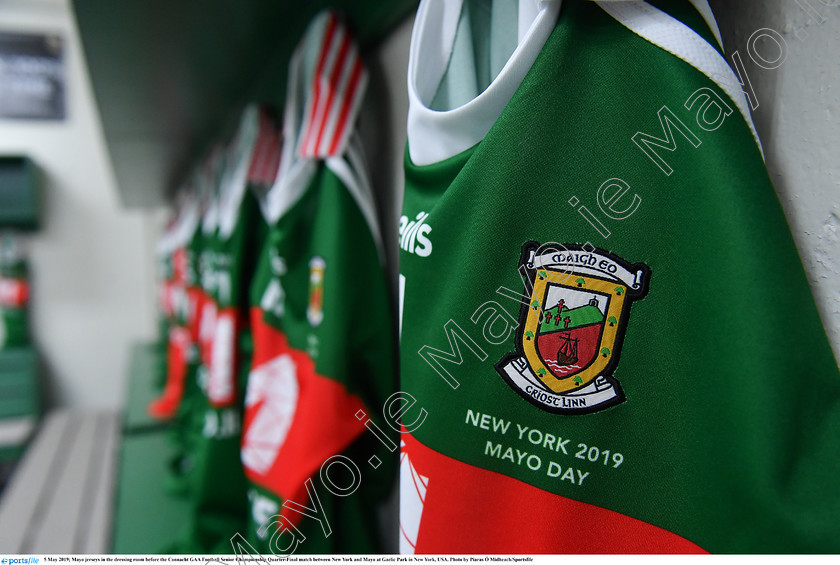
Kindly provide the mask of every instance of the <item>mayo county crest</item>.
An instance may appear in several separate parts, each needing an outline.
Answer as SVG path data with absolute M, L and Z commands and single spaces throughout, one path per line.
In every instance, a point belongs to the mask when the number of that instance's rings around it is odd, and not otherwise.
M 593 413 L 623 402 L 624 395 L 618 382 L 613 376 L 630 313 L 631 301 L 645 297 L 650 271 L 643 263 L 631 264 L 608 252 L 588 246 L 551 244 L 542 246 L 535 242 L 528 242 L 523 246 L 519 269 L 530 291 L 530 298 L 522 305 L 516 339 L 516 352 L 506 356 L 496 364 L 496 369 L 509 385 L 528 401 L 547 411 L 568 414 Z

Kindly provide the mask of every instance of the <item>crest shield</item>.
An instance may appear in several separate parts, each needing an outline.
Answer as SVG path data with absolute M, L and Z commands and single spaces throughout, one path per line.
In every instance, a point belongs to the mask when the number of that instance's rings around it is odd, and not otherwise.
M 617 381 L 612 377 L 629 317 L 631 302 L 646 294 L 649 271 L 646 265 L 638 263 L 632 265 L 606 251 L 569 244 L 544 248 L 532 241 L 524 246 L 520 263 L 531 286 L 530 297 L 521 309 L 516 352 L 505 357 L 496 366 L 497 371 L 517 392 L 531 402 L 548 411 L 564 413 L 586 413 L 600 410 L 624 401 L 624 396 Z

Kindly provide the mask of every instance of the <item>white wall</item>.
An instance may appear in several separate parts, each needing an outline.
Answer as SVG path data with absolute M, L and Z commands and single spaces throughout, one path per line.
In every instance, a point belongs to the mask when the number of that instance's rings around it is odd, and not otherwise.
M 757 129 L 765 150 L 767 166 L 787 216 L 836 357 L 840 360 L 840 71 L 837 54 L 840 47 L 840 10 L 837 0 L 764 0 L 734 3 L 723 0 L 710 0 L 720 24 L 727 53 L 738 51 L 742 57 L 759 105 L 753 112 Z M 762 27 L 780 33 L 786 54 L 778 66 L 755 64 L 749 54 L 749 38 Z M 771 61 L 782 51 L 765 37 L 756 43 L 755 50 Z M 809 6 L 816 11 L 809 15 L 802 6 Z
M 62 122 L 37 122 L 0 119 L 0 154 L 30 154 L 44 174 L 43 199 L 45 205 L 42 230 L 30 238 L 30 267 L 32 275 L 32 329 L 47 368 L 45 383 L 49 396 L 58 404 L 80 407 L 114 408 L 122 403 L 130 342 L 154 336 L 153 268 L 152 243 L 160 225 L 161 211 L 129 212 L 121 209 L 77 32 L 68 0 L 0 1 L 0 31 L 60 32 L 65 40 L 67 119 Z

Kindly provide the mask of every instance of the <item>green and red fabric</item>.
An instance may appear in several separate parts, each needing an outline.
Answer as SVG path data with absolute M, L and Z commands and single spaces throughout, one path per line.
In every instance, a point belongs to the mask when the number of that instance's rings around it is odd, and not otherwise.
M 254 342 L 253 364 L 248 378 L 241 455 L 250 487 L 250 520 L 246 539 L 259 553 L 374 553 L 381 549 L 376 511 L 394 483 L 397 456 L 366 429 L 370 422 L 387 431 L 381 415 L 383 403 L 395 389 L 395 341 L 379 234 L 366 168 L 353 132 L 367 76 L 351 33 L 334 13 L 324 12 L 314 18 L 290 62 L 284 126 L 284 147 L 278 177 L 264 204 L 271 228 L 251 288 L 251 320 Z M 329 483 L 331 474 L 344 465 L 341 485 Z M 395 438 L 381 432 L 396 450 Z M 357 476 L 361 479 L 354 489 L 350 488 Z
M 230 552 L 230 538 L 245 529 L 247 510 L 246 485 L 239 454 L 244 379 L 250 364 L 251 342 L 248 318 L 248 285 L 253 274 L 257 251 L 264 238 L 265 224 L 255 193 L 265 182 L 266 162 L 273 162 L 275 172 L 279 155 L 278 128 L 265 112 L 252 105 L 245 110 L 228 158 L 228 168 L 222 180 L 218 203 L 218 227 L 209 248 L 212 252 L 211 266 L 206 281 L 213 286 L 212 296 L 207 296 L 202 309 L 208 308 L 206 300 L 212 300 L 216 307 L 205 310 L 209 320 L 200 320 L 195 327 L 195 336 L 202 345 L 206 374 L 200 409 L 203 425 L 195 450 L 194 488 L 185 539 L 178 549 L 185 552 Z M 213 334 L 202 343 L 201 329 Z
M 177 222 L 177 216 L 174 212 L 159 239 L 155 249 L 157 294 L 156 299 L 156 314 L 158 321 L 158 333 L 155 345 L 160 352 L 158 364 L 154 368 L 155 373 L 152 385 L 160 392 L 164 389 L 167 378 L 167 359 L 169 348 L 169 330 L 173 314 L 172 303 L 172 285 L 173 281 L 172 246 L 170 242 Z
M 152 416 L 162 419 L 170 419 L 175 415 L 182 397 L 193 345 L 190 330 L 195 314 L 195 306 L 189 291 L 190 279 L 190 257 L 189 246 L 198 230 L 199 222 L 199 208 L 197 199 L 188 195 L 172 229 L 164 238 L 163 251 L 171 257 L 171 279 L 164 281 L 162 305 L 163 311 L 169 318 L 166 352 L 166 379 L 163 391 L 160 396 L 149 404 L 148 411 Z
M 188 495 L 196 490 L 199 475 L 196 460 L 197 446 L 203 442 L 204 417 L 207 404 L 205 391 L 210 344 L 215 323 L 216 302 L 215 253 L 218 242 L 217 236 L 218 220 L 218 187 L 222 173 L 220 163 L 222 155 L 220 151 L 215 151 L 197 176 L 197 187 L 202 204 L 201 222 L 189 244 L 187 270 L 193 315 L 189 328 L 190 346 L 182 395 L 177 404 L 177 411 L 171 437 L 178 449 L 172 465 L 173 471 L 168 484 L 170 492 Z
M 401 388 L 418 400 L 405 416 L 401 465 L 401 551 L 408 553 L 544 553 L 838 552 L 840 546 L 840 376 L 778 199 L 766 171 L 740 82 L 723 57 L 707 2 L 520 2 L 511 19 L 479 11 L 467 1 L 422 0 L 411 41 L 406 189 L 400 231 Z
M 30 295 L 30 290 L 27 261 L 25 255 L 23 242 L 20 236 L 10 235 L 4 235 L 2 239 L 2 247 L 0 251 L 0 349 L 12 348 L 28 345 L 31 341 L 28 322 L 28 307 Z

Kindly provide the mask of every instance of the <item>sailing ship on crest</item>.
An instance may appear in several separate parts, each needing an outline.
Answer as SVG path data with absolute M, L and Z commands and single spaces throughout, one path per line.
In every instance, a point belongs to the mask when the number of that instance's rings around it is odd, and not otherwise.
M 560 340 L 560 347 L 557 354 L 557 363 L 560 365 L 572 365 L 578 361 L 578 344 L 580 340 L 574 338 L 568 333 L 563 333 L 559 336 Z

